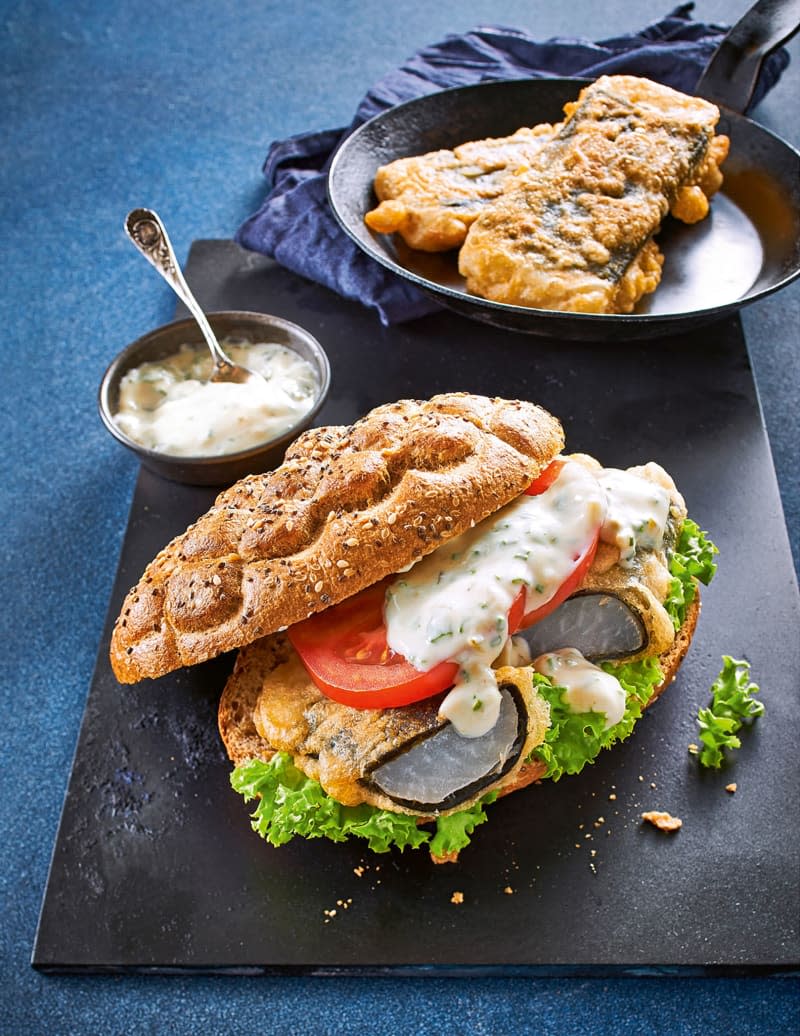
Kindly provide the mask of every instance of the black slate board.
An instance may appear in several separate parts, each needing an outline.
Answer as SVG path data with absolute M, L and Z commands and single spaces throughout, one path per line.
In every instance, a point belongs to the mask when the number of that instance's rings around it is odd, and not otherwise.
M 108 637 L 123 596 L 155 552 L 210 504 L 214 492 L 175 485 L 141 471 L 56 841 L 31 963 L 42 970 L 344 974 L 698 974 L 796 970 L 799 960 L 798 702 L 800 606 L 775 478 L 738 316 L 680 339 L 616 346 L 536 341 L 445 314 L 384 330 L 371 313 L 226 242 L 204 240 L 192 246 L 187 276 L 205 309 L 255 309 L 297 320 L 318 337 L 330 355 L 334 384 L 319 423 L 348 422 L 382 401 L 459 389 L 537 400 L 563 419 L 569 449 L 591 451 L 610 466 L 656 458 L 673 473 L 696 520 L 711 531 L 721 550 L 719 575 L 705 595 L 700 630 L 675 685 L 645 717 L 631 737 L 579 776 L 545 784 L 496 803 L 458 865 L 434 867 L 424 852 L 371 856 L 359 845 L 296 841 L 280 849 L 267 846 L 250 830 L 247 805 L 228 786 L 228 771 L 216 730 L 216 705 L 232 657 L 121 690 L 107 663 Z M 725 771 L 704 773 L 686 750 L 724 652 L 750 659 L 768 709 Z M 664 808 L 684 818 L 681 832 L 667 837 L 639 820 L 641 811 Z

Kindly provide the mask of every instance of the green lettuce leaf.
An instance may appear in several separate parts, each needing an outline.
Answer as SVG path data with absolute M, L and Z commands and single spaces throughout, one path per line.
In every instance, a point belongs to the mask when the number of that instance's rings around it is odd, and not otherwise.
M 576 774 L 596 758 L 600 751 L 625 738 L 629 735 L 656 687 L 664 677 L 656 658 L 627 663 L 603 662 L 600 667 L 619 680 L 626 693 L 626 710 L 619 723 L 605 730 L 605 716 L 601 713 L 573 713 L 563 699 L 565 688 L 553 685 L 549 679 L 539 674 L 533 674 L 537 690 L 550 704 L 551 725 L 546 734 L 544 743 L 533 750 L 532 757 L 544 762 L 547 767 L 545 776 L 557 780 L 565 774 Z
M 382 810 L 369 805 L 343 806 L 327 795 L 318 782 L 306 776 L 292 761 L 288 753 L 276 753 L 268 763 L 254 758 L 236 767 L 230 778 L 232 787 L 248 801 L 258 800 L 252 816 L 252 828 L 272 845 L 279 846 L 298 836 L 309 838 L 325 837 L 334 841 L 343 841 L 350 835 L 365 838 L 371 851 L 382 854 L 392 848 L 417 848 L 428 843 L 435 856 L 456 853 L 468 845 L 474 828 L 487 819 L 483 806 L 497 798 L 492 792 L 470 808 L 437 819 L 435 834 L 418 825 L 419 817 Z
M 436 832 L 430 844 L 431 855 L 437 857 L 443 857 L 458 853 L 469 844 L 474 828 L 488 820 L 483 806 L 490 803 L 497 798 L 497 792 L 490 792 L 480 801 L 469 808 L 450 815 L 438 818 L 436 822 Z
M 723 668 L 711 688 L 712 700 L 710 707 L 699 709 L 697 720 L 700 732 L 699 737 L 704 746 L 699 755 L 701 764 L 710 768 L 720 768 L 725 758 L 724 749 L 739 749 L 741 742 L 737 733 L 745 722 L 751 722 L 765 711 L 764 704 L 752 696 L 760 691 L 758 685 L 750 681 L 750 667 L 748 662 L 734 659 L 727 655 L 723 657 Z
M 671 618 L 675 629 L 679 630 L 685 619 L 688 606 L 693 602 L 697 591 L 695 579 L 708 586 L 718 568 L 713 558 L 718 553 L 718 549 L 708 537 L 693 520 L 687 518 L 684 522 L 676 544 L 669 558 L 669 569 L 671 576 L 670 587 L 664 606 Z

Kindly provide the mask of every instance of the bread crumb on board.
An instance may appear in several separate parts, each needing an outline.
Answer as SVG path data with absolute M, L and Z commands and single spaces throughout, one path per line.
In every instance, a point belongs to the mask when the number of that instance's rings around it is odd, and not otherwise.
M 661 811 L 651 811 L 640 814 L 643 820 L 650 823 L 662 831 L 667 832 L 674 832 L 681 828 L 683 822 L 680 818 L 672 816 L 670 813 Z
M 463 904 L 464 900 L 464 896 L 463 892 L 459 891 L 454 891 L 451 896 L 450 903 L 458 905 Z
M 732 794 L 737 791 L 737 785 L 734 781 L 725 786 L 725 791 Z
M 331 920 L 337 916 L 337 908 L 331 908 L 322 910 L 325 919 L 324 923 L 328 924 Z M 336 907 L 346 910 L 351 906 L 353 902 L 352 897 L 345 900 L 341 899 L 336 899 Z

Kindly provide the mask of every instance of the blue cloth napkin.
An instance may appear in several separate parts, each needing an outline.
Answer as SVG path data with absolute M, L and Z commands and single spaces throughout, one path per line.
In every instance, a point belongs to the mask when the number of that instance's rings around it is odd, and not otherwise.
M 685 3 L 658 22 L 638 32 L 598 42 L 577 38 L 555 38 L 540 43 L 521 30 L 498 26 L 483 26 L 461 35 L 453 35 L 423 49 L 374 85 L 363 98 L 349 127 L 303 134 L 271 144 L 262 170 L 270 188 L 261 208 L 241 225 L 235 239 L 246 248 L 271 256 L 293 271 L 377 310 L 384 325 L 412 319 L 439 309 L 437 303 L 363 253 L 340 228 L 325 198 L 327 171 L 333 152 L 343 139 L 365 121 L 394 105 L 447 88 L 493 80 L 578 76 L 593 78 L 606 74 L 625 73 L 644 76 L 690 93 L 727 29 L 691 20 L 692 3 Z M 764 64 L 752 106 L 772 88 L 788 63 L 788 54 L 780 49 Z

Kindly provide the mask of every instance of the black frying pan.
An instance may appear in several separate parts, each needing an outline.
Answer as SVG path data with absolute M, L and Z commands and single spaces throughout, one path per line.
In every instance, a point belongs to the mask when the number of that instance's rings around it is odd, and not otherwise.
M 642 299 L 634 313 L 625 316 L 568 313 L 490 302 L 467 293 L 453 252 L 437 255 L 415 252 L 396 239 L 369 231 L 363 215 L 378 203 L 371 188 L 377 168 L 394 160 L 478 139 L 508 135 L 524 125 L 559 121 L 564 104 L 576 97 L 585 80 L 553 79 L 501 81 L 445 90 L 392 108 L 367 122 L 346 139 L 332 160 L 328 183 L 329 202 L 342 227 L 367 254 L 448 308 L 485 323 L 527 333 L 573 339 L 640 339 L 675 333 L 721 317 L 786 286 L 800 274 L 800 154 L 785 141 L 723 104 L 726 95 L 744 108 L 749 101 L 761 59 L 797 30 L 797 0 L 760 0 L 729 33 L 697 86 L 699 91 L 719 104 L 722 112 L 718 130 L 731 138 L 730 154 L 723 167 L 725 181 L 708 218 L 690 227 L 668 218 L 657 238 L 665 259 L 662 281 L 655 293 Z

